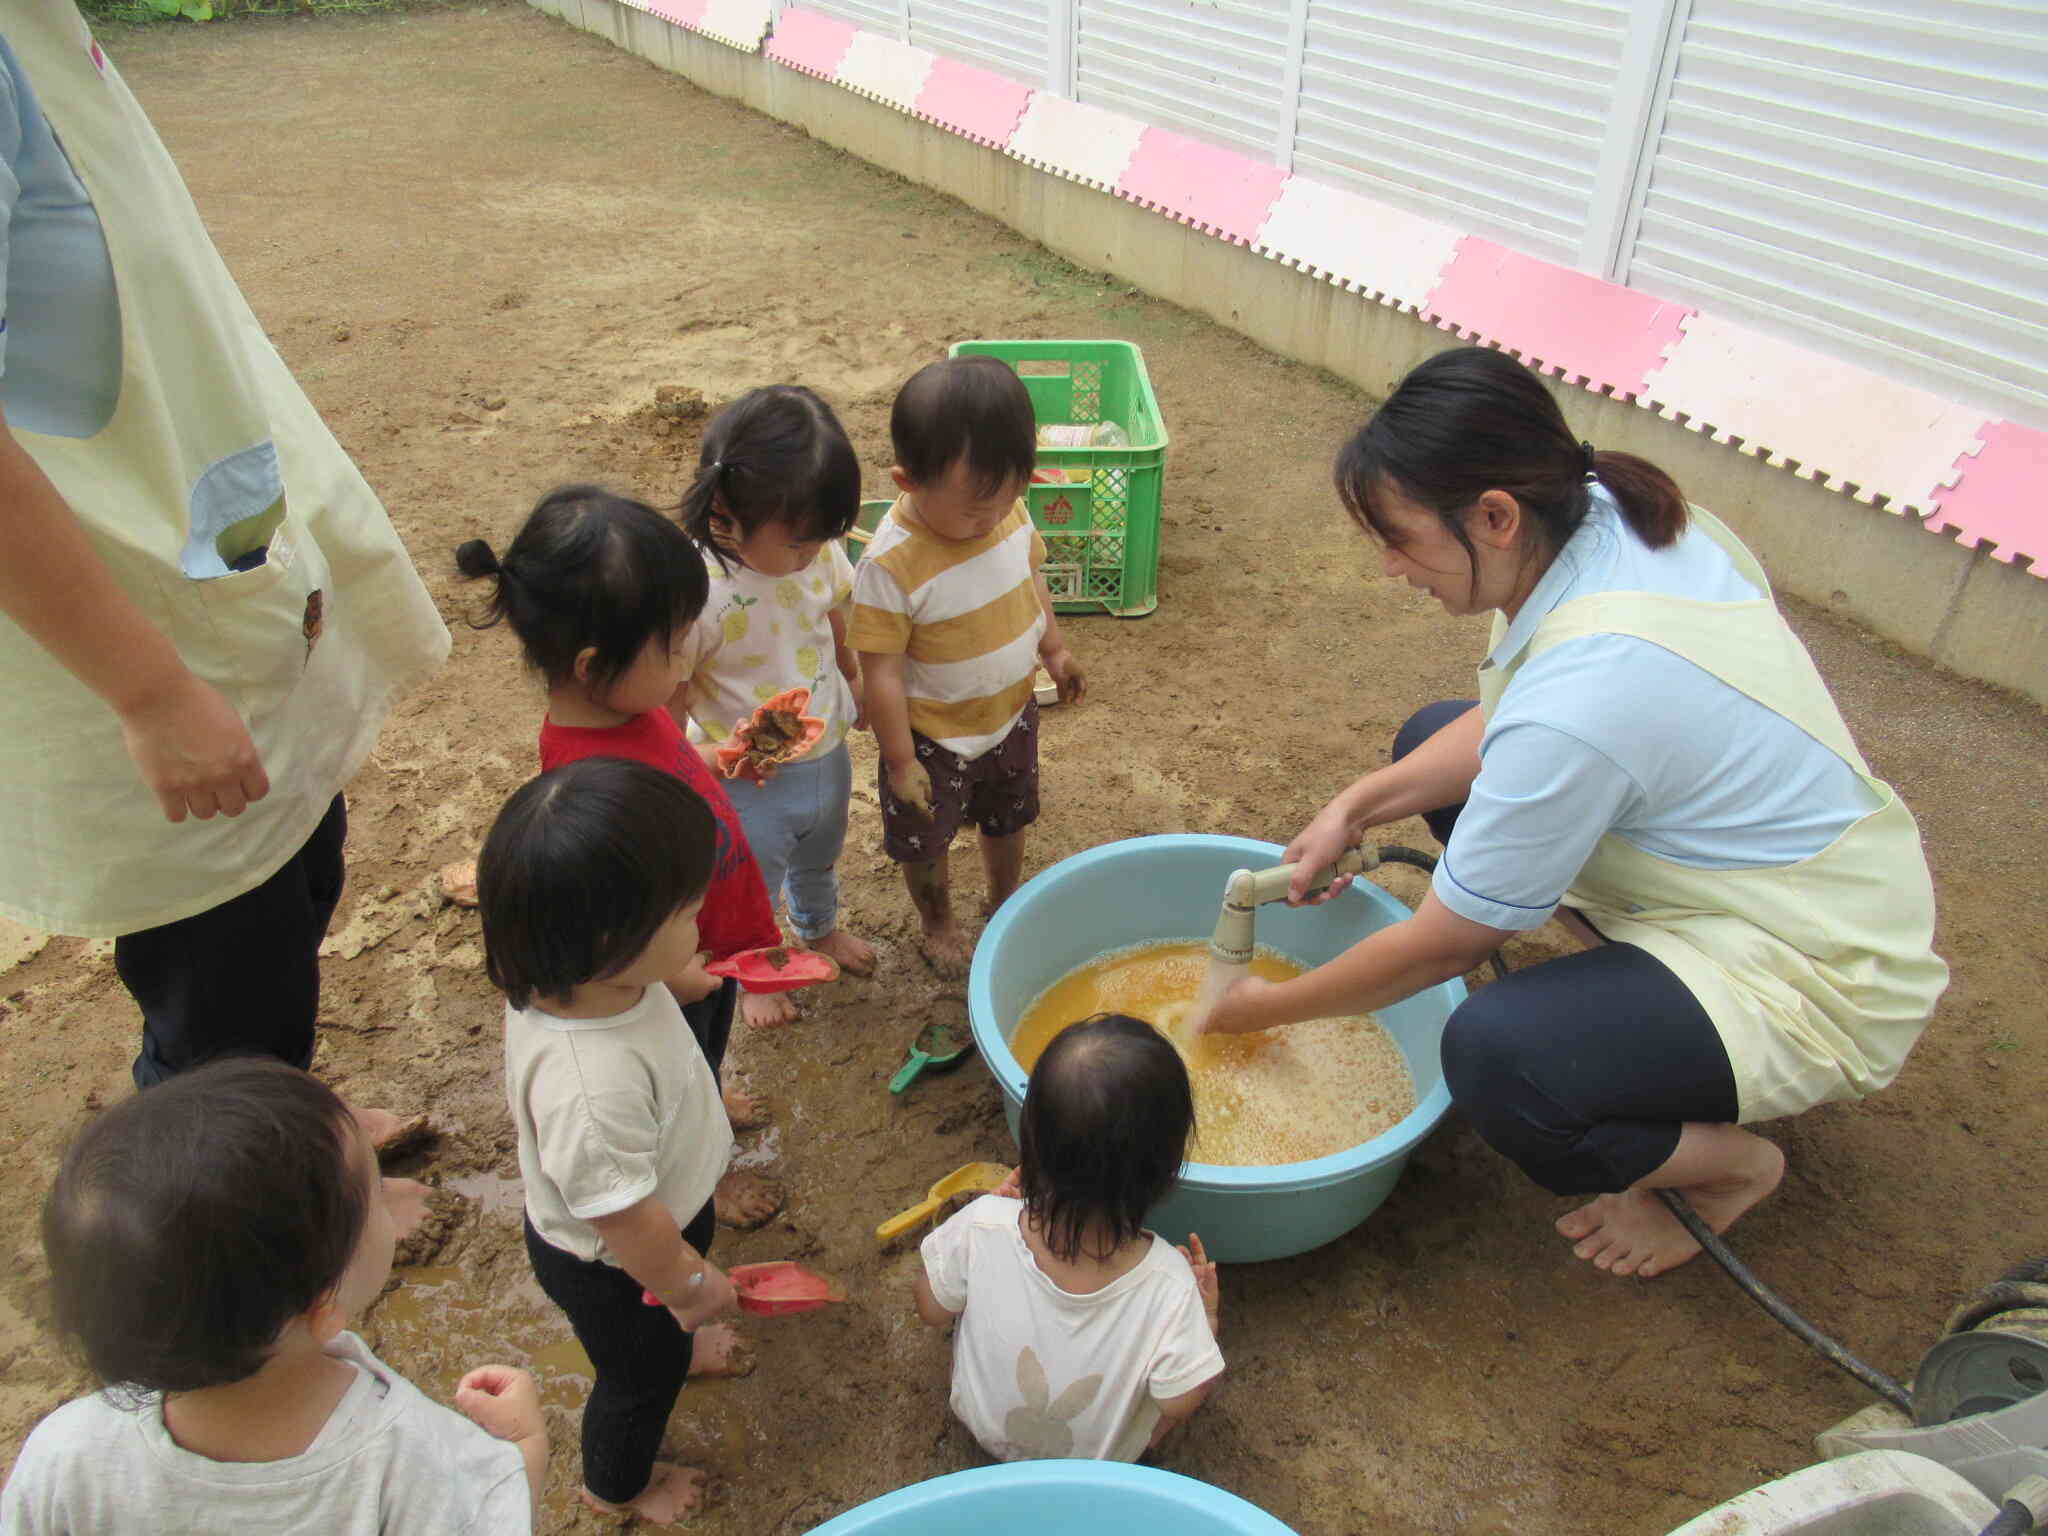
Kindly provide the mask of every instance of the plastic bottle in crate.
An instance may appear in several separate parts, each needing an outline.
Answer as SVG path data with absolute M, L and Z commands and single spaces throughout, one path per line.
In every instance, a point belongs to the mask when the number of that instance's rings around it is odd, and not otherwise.
M 1038 428 L 1038 446 L 1050 448 L 1122 448 L 1130 446 L 1130 438 L 1120 424 L 1108 420 L 1093 423 L 1053 424 Z

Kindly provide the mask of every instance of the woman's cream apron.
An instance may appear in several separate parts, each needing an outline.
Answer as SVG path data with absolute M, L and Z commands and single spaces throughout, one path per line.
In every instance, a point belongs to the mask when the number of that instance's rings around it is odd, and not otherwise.
M 393 693 L 446 658 L 450 638 L 383 509 L 277 356 L 214 249 L 169 154 L 68 0 L 9 0 L 0 24 L 97 211 L 109 250 L 122 317 L 119 400 L 107 425 L 87 439 L 16 433 L 71 507 L 119 582 L 197 675 L 222 691 L 248 725 L 273 786 L 240 817 L 169 824 L 126 753 L 115 715 L 3 615 L 0 622 L 0 913 L 41 929 L 91 935 L 126 933 L 201 912 L 259 884 L 302 847 L 337 792 L 368 756 Z M 205 481 L 210 506 L 228 505 L 234 524 L 212 540 L 225 560 L 268 547 L 256 568 L 201 579 L 187 575 L 196 489 Z
M 1789 720 L 1840 757 L 1880 802 L 1824 850 L 1787 867 L 1695 869 L 1645 852 L 1611 832 L 1602 838 L 1564 898 L 1611 941 L 1637 944 L 1667 965 L 1699 1000 L 1719 1032 L 1734 1070 L 1742 1122 L 1766 1119 L 1883 1088 L 1894 1078 L 1947 983 L 1947 967 L 1930 949 L 1935 918 L 1931 882 L 1915 822 L 1889 786 L 1871 776 L 1811 659 L 1768 598 L 1769 585 L 1753 555 L 1718 520 L 1694 508 L 1692 521 L 1719 542 L 1765 597 L 1751 602 L 1709 603 L 1643 593 L 1611 592 L 1565 602 L 1543 620 L 1513 659 L 1480 668 L 1481 706 L 1490 717 L 1525 659 L 1563 641 L 1589 634 L 1629 635 L 1661 646 Z M 1505 630 L 1497 615 L 1495 643 Z

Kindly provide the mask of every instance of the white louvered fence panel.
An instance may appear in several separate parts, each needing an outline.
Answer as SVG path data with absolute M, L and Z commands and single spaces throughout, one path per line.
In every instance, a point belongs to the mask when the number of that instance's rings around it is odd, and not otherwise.
M 910 42 L 919 47 L 969 62 L 1041 89 L 1046 83 L 1053 20 L 1048 0 L 910 0 Z
M 1271 163 L 1282 131 L 1290 0 L 1077 0 L 1076 75 L 1078 100 L 1236 150 Z
M 898 0 L 801 0 L 806 8 L 848 22 L 885 36 L 902 40 L 903 30 L 903 8 Z
M 1756 324 L 1962 400 L 2048 426 L 2048 8 L 2039 0 L 1692 0 L 1625 270 L 1629 284 Z
M 1630 15 L 1625 0 L 1310 0 L 1294 157 L 1294 170 L 1493 237 L 1520 249 L 1572 264 L 1586 223 Z

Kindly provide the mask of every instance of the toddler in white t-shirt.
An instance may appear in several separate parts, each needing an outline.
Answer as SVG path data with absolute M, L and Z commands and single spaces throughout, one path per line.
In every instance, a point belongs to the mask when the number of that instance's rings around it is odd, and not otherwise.
M 1187 1072 L 1173 1046 L 1147 1023 L 1123 1015 L 1101 1014 L 1067 1028 L 1046 1048 L 1031 1076 L 1020 1125 L 1021 1166 L 1005 1190 L 976 1201 L 925 1238 L 914 1294 L 918 1315 L 940 1328 L 956 1321 L 951 1407 L 989 1453 L 1003 1460 L 1066 1457 L 1134 1461 L 1201 1406 L 1225 1364 L 1216 1343 L 1219 1282 L 1196 1234 L 1180 1249 L 1142 1226 L 1146 1214 L 1177 1180 L 1195 1124 Z
M 43 1211 L 54 1322 L 107 1388 L 59 1407 L 29 1435 L 0 1500 L 0 1531 L 9 1536 L 71 1536 L 140 1531 L 185 1536 L 237 1530 L 371 1536 L 390 1531 L 502 1536 L 530 1530 L 547 1462 L 547 1436 L 533 1378 L 505 1365 L 473 1369 L 455 1391 L 456 1412 L 435 1403 L 377 1358 L 346 1325 L 381 1292 L 390 1271 L 397 1228 L 368 1135 L 334 1092 L 302 1071 L 268 1057 L 236 1057 L 201 1066 L 116 1105 L 90 1123 L 68 1150 Z

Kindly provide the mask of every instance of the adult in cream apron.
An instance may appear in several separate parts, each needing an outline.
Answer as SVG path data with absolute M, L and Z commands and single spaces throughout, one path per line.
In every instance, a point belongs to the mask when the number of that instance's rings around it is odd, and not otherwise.
M 271 788 L 237 817 L 169 822 L 139 776 L 110 707 L 9 618 L 1 617 L 0 914 L 41 930 L 117 937 L 117 963 L 145 1011 L 145 1045 L 135 1073 L 142 1084 L 226 1051 L 271 1051 L 303 1065 L 311 1054 L 317 947 L 339 891 L 343 785 L 367 757 L 393 695 L 446 657 L 449 637 L 381 506 L 279 359 L 221 261 L 165 148 L 69 0 L 9 0 L 0 33 L 32 95 L 19 105 L 47 123 L 98 218 L 119 311 L 119 388 L 107 417 L 75 435 L 14 425 L 13 435 L 70 510 L 119 588 L 199 679 L 220 692 L 247 726 Z M 17 247 L 8 267 L 10 348 L 38 313 L 12 302 L 27 276 Z
M 1279 987 L 1241 982 L 1208 1023 L 1227 1033 L 1379 1008 L 1465 970 L 1554 910 L 1593 947 L 1476 990 L 1448 1021 L 1442 1049 L 1445 1079 L 1482 1136 L 1550 1190 L 1599 1196 L 1558 1223 L 1582 1257 L 1617 1273 L 1655 1275 L 1698 1251 L 1652 1191 L 1680 1189 L 1718 1230 L 1771 1191 L 1783 1170 L 1777 1148 L 1739 1126 L 1874 1092 L 1893 1081 L 1946 984 L 1947 968 L 1932 952 L 1933 890 L 1914 820 L 1889 786 L 1871 775 L 1810 658 L 1775 609 L 1763 571 L 1742 543 L 1646 462 L 1574 442 L 1543 386 L 1498 352 L 1463 348 L 1421 365 L 1339 458 L 1338 482 L 1355 517 L 1383 541 L 1389 571 L 1431 591 L 1454 612 L 1494 611 L 1493 647 L 1479 674 L 1478 703 L 1432 705 L 1404 726 L 1389 767 L 1364 776 L 1328 805 L 1288 851 L 1312 870 L 1372 825 L 1420 812 L 1448 847 L 1464 804 L 1518 723 L 1567 737 L 1556 774 L 1496 780 L 1480 830 L 1519 852 L 1467 860 L 1480 875 L 1540 862 L 1546 842 L 1587 851 L 1563 893 L 1529 908 L 1461 886 L 1448 858 L 1414 921 L 1372 935 L 1327 965 Z M 1812 767 L 1823 815 L 1794 804 L 1779 827 L 1724 826 L 1731 809 L 1683 772 L 1619 776 L 1658 787 L 1617 804 L 1666 812 L 1586 827 L 1556 813 L 1630 741 L 1630 692 L 1648 678 L 1691 689 L 1799 763 Z M 1614 670 L 1564 660 L 1524 691 L 1516 680 L 1555 647 L 1601 645 Z M 1794 858 L 1711 857 L 1692 852 L 1722 836 L 1737 853 L 1800 836 L 1815 839 Z M 1615 571 L 1699 582 L 1715 596 L 1607 585 Z M 1658 709 L 1638 696 L 1645 740 L 1692 742 L 1652 732 Z M 1700 829 L 1672 825 L 1674 810 L 1711 805 Z M 1686 858 L 1644 846 L 1662 837 L 1689 850 Z M 1713 761 L 1670 751 L 1665 762 Z

